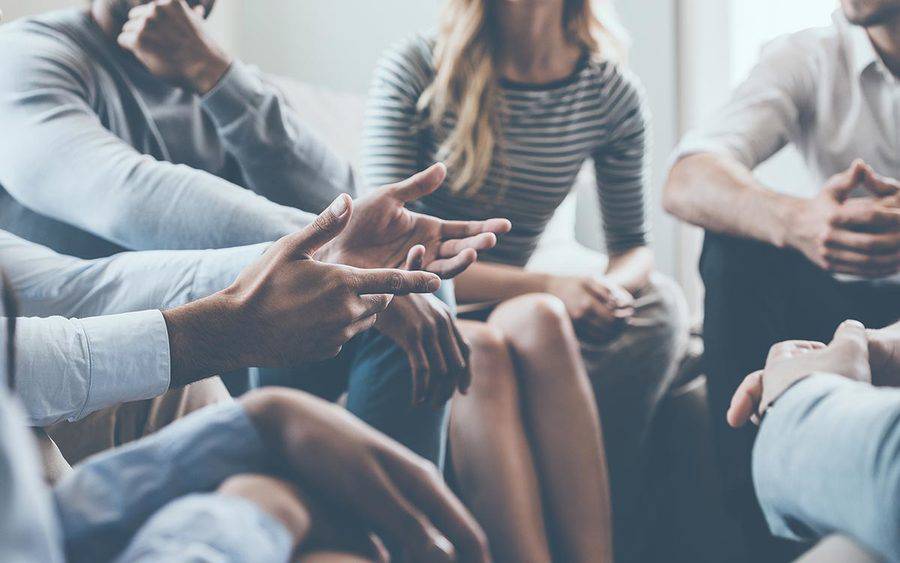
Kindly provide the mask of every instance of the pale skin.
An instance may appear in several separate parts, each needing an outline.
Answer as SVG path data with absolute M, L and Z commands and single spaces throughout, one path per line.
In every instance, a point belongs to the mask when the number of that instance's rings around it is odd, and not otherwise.
M 467 396 L 457 396 L 452 403 L 450 438 L 455 471 L 461 486 L 461 495 L 486 528 L 496 560 L 551 560 L 550 538 L 565 561 L 612 561 L 612 539 L 608 481 L 601 429 L 593 395 L 580 352 L 579 337 L 603 343 L 617 338 L 634 313 L 633 295 L 646 287 L 653 269 L 652 253 L 644 246 L 611 257 L 602 275 L 581 277 L 531 272 L 516 267 L 478 262 L 455 279 L 458 301 L 499 303 L 486 322 L 460 321 L 459 326 L 471 345 L 472 385 Z M 494 63 L 503 78 L 524 83 L 546 83 L 569 76 L 581 55 L 581 50 L 566 39 L 562 25 L 563 1 L 542 2 L 497 2 L 493 4 L 500 34 Z M 571 480 L 573 474 L 594 476 Z
M 882 329 L 866 329 L 860 322 L 850 320 L 840 324 L 831 343 L 797 340 L 778 343 L 771 348 L 764 368 L 746 376 L 734 394 L 726 417 L 729 424 L 737 429 L 752 420 L 757 423 L 771 404 L 794 384 L 813 373 L 827 373 L 839 375 L 878 386 L 889 387 L 900 387 L 900 321 Z
M 862 161 L 853 162 L 848 169 L 831 178 L 815 198 L 801 198 L 777 193 L 757 180 L 749 169 L 729 156 L 711 153 L 699 153 L 683 158 L 673 166 L 664 190 L 663 205 L 668 212 L 685 221 L 714 232 L 761 241 L 775 247 L 796 250 L 825 271 L 871 278 L 890 276 L 900 271 L 900 192 L 895 181 L 881 177 Z M 842 0 L 842 9 L 850 22 L 864 27 L 885 64 L 895 75 L 900 76 L 900 3 L 896 0 Z M 849 198 L 850 192 L 861 186 L 869 191 L 869 197 Z

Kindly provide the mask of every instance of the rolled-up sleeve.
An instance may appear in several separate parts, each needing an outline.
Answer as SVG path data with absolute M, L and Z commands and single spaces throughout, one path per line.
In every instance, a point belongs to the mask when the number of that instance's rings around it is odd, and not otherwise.
M 166 323 L 160 311 L 156 310 L 81 319 L 68 319 L 61 317 L 17 319 L 16 343 L 19 360 L 17 371 L 16 389 L 32 425 L 43 426 L 63 420 L 74 421 L 100 409 L 120 403 L 151 398 L 164 393 L 170 382 L 170 356 Z
M 676 149 L 670 164 L 693 154 L 702 153 L 722 154 L 732 157 L 751 170 L 776 153 L 788 143 L 797 139 L 804 114 L 812 110 L 815 88 L 816 62 L 804 40 L 793 35 L 774 40 L 764 48 L 759 61 L 747 77 L 735 90 L 730 100 L 703 125 L 687 134 Z
M 797 383 L 779 398 L 763 420 L 753 453 L 753 479 L 759 501 L 772 532 L 779 536 L 797 540 L 810 540 L 834 533 L 845 534 L 890 561 L 900 560 L 900 390 L 877 388 L 835 375 L 817 374 Z
M 288 562 L 293 552 L 293 538 L 283 524 L 248 500 L 233 496 L 205 493 L 190 495 L 174 501 L 160 510 L 138 531 L 125 551 L 116 561 L 122 563 L 167 561 L 172 563 L 187 562 L 197 563 L 202 562 L 237 561 L 244 563 L 267 563 Z

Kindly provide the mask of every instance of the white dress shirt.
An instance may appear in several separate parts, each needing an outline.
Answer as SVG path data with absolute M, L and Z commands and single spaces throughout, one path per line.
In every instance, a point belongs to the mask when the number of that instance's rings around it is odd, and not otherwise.
M 245 266 L 260 255 L 268 245 L 264 244 L 229 249 L 194 251 L 152 251 L 123 253 L 104 259 L 84 260 L 62 255 L 0 230 L 0 265 L 19 301 L 20 315 L 17 331 L 17 346 L 21 356 L 17 377 L 17 393 L 24 405 L 32 425 L 43 426 L 62 420 L 77 420 L 96 410 L 121 403 L 155 397 L 167 390 L 170 382 L 170 360 L 167 328 L 160 310 L 178 306 L 213 293 L 228 286 Z
M 685 136 L 675 153 L 675 160 L 701 152 L 727 154 L 752 170 L 790 143 L 801 153 L 816 185 L 820 187 L 833 175 L 846 169 L 857 158 L 862 158 L 882 175 L 900 178 L 900 83 L 882 62 L 864 28 L 850 24 L 841 12 L 836 11 L 831 26 L 804 30 L 775 40 L 764 48 L 760 60 L 734 92 L 729 102 L 703 126 Z M 796 185 L 771 186 L 776 191 L 796 195 Z

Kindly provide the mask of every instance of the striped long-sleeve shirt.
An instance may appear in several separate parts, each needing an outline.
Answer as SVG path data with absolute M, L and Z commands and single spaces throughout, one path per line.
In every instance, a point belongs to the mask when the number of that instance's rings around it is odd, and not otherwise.
M 648 228 L 645 213 L 644 193 L 647 177 L 648 129 L 641 88 L 635 77 L 611 62 L 595 61 L 585 57 L 569 78 L 539 86 L 501 81 L 498 105 L 484 110 L 499 112 L 499 137 L 493 164 L 484 183 L 475 193 L 453 191 L 448 183 L 422 201 L 420 210 L 447 219 L 484 219 L 497 216 L 509 217 L 513 224 L 512 232 L 504 236 L 496 248 L 482 254 L 486 260 L 524 266 L 537 246 L 538 239 L 553 214 L 571 190 L 580 169 L 588 157 L 594 162 L 606 242 L 609 252 L 615 254 L 646 243 Z M 416 108 L 418 100 L 435 75 L 432 62 L 433 38 L 416 36 L 388 52 L 378 65 L 368 103 L 363 150 L 363 171 L 368 185 L 377 186 L 399 181 L 435 161 L 442 137 L 428 125 L 425 115 Z M 453 126 L 453 116 L 445 118 L 445 132 Z

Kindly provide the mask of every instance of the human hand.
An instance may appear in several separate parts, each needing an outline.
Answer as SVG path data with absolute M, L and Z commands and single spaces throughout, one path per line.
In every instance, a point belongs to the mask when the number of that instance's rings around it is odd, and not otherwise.
M 471 382 L 471 376 L 468 365 L 469 349 L 468 344 L 457 328 L 455 320 L 445 305 L 433 295 L 411 295 L 395 298 L 383 313 L 378 315 L 374 328 L 389 338 L 406 352 L 413 376 L 412 396 L 413 404 L 421 404 L 428 401 L 436 408 L 447 402 L 458 387 L 465 394 Z
M 217 494 L 242 498 L 256 505 L 258 508 L 283 524 L 293 539 L 294 550 L 309 533 L 312 526 L 312 517 L 309 507 L 303 501 L 295 484 L 273 476 L 258 474 L 239 474 L 226 479 L 217 490 Z
M 845 321 L 838 328 L 831 343 L 827 345 L 818 342 L 802 341 L 788 341 L 774 345 L 770 350 L 764 369 L 748 375 L 737 388 L 726 416 L 728 423 L 735 428 L 741 427 L 752 418 L 756 421 L 778 397 L 798 381 L 814 373 L 827 373 L 840 375 L 854 380 L 871 382 L 871 372 L 865 327 L 857 321 Z
M 508 232 L 512 226 L 507 219 L 492 219 L 485 221 L 447 221 L 408 210 L 405 206 L 435 191 L 445 179 L 446 169 L 443 164 L 438 163 L 404 181 L 381 188 L 357 200 L 354 220 L 338 238 L 323 248 L 319 258 L 324 261 L 366 268 L 383 267 L 398 267 L 407 262 L 411 248 L 421 244 L 425 250 L 421 260 L 424 269 L 447 279 L 457 276 L 477 259 L 477 251 L 494 247 L 497 235 Z
M 548 283 L 547 292 L 562 300 L 578 333 L 589 337 L 598 342 L 613 340 L 623 329 L 634 312 L 634 299 L 628 291 L 608 279 L 600 279 L 589 276 L 553 276 Z
M 343 409 L 299 391 L 277 388 L 268 388 L 246 394 L 241 401 L 248 415 L 278 459 L 278 465 L 305 490 L 316 491 L 317 498 L 332 504 L 340 514 L 349 515 L 363 526 L 402 550 L 394 559 L 422 562 L 468 561 L 483 562 L 490 560 L 485 535 L 473 517 L 447 487 L 436 468 L 391 439 L 363 423 Z
M 862 161 L 857 160 L 847 170 L 832 177 L 816 197 L 799 202 L 791 230 L 788 234 L 787 244 L 800 251 L 813 263 L 828 271 L 871 278 L 886 277 L 900 272 L 900 199 L 900 191 L 896 181 L 879 176 Z M 867 189 L 874 197 L 849 197 L 859 186 Z
M 216 85 L 231 65 L 233 59 L 204 31 L 203 22 L 205 8 L 200 4 L 191 9 L 185 0 L 155 0 L 132 8 L 117 40 L 120 46 L 131 53 L 155 76 L 166 81 L 192 90 L 199 95 L 204 95 Z
M 867 335 L 869 346 L 870 364 L 872 372 L 873 383 L 880 386 L 890 386 L 895 387 L 900 386 L 900 321 L 884 328 L 867 330 Z
M 345 342 L 357 334 L 372 327 L 378 314 L 386 308 L 393 295 L 434 292 L 440 287 L 440 279 L 433 273 L 392 269 L 362 269 L 318 262 L 311 257 L 321 246 L 334 238 L 345 228 L 352 215 L 352 199 L 342 194 L 309 226 L 276 242 L 258 259 L 243 270 L 231 286 L 208 297 L 163 313 L 169 331 L 173 382 L 190 382 L 195 377 L 242 367 L 284 367 L 335 356 Z

